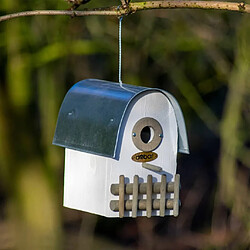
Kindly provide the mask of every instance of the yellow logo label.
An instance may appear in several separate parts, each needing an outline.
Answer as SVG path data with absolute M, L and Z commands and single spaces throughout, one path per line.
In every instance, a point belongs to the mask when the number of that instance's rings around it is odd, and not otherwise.
M 140 152 L 135 154 L 131 157 L 133 161 L 138 162 L 149 162 L 154 160 L 158 157 L 157 153 L 151 152 Z

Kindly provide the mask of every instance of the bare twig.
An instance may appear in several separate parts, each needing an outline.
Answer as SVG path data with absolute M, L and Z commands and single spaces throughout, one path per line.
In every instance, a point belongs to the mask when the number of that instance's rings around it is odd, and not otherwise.
M 11 14 L 0 17 L 0 22 L 19 17 L 27 16 L 48 15 L 63 15 L 75 17 L 86 16 L 101 15 L 118 16 L 130 14 L 134 13 L 138 11 L 146 10 L 159 9 L 175 9 L 179 8 L 190 9 L 218 10 L 223 10 L 240 12 L 245 13 L 250 13 L 250 6 L 249 4 L 233 2 L 228 2 L 206 1 L 149 1 L 145 2 L 140 2 L 132 3 L 128 4 L 126 8 L 120 8 L 116 6 L 105 8 L 92 9 L 88 9 L 81 11 L 75 11 L 53 10 L 42 10 L 28 11 L 16 13 Z
M 127 3 L 126 0 L 120 0 L 123 8 L 126 8 L 127 7 Z

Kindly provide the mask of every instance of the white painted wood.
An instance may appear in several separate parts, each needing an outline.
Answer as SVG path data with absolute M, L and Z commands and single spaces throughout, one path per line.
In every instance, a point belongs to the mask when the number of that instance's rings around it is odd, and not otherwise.
M 176 172 L 177 139 L 177 125 L 174 111 L 169 101 L 162 93 L 155 92 L 146 94 L 137 101 L 132 108 L 125 127 L 121 147 L 119 160 L 112 159 L 69 149 L 65 149 L 65 166 L 64 199 L 64 206 L 67 207 L 84 211 L 109 217 L 119 217 L 119 212 L 115 212 L 111 211 L 109 204 L 111 200 L 117 200 L 120 198 L 111 194 L 110 189 L 111 184 L 115 183 L 119 183 L 119 175 L 125 175 L 125 183 L 132 183 L 134 175 L 139 175 L 139 183 L 143 182 L 147 182 L 147 175 L 153 175 L 153 182 L 160 182 L 162 173 L 167 175 L 167 182 L 174 181 L 174 176 Z M 163 139 L 159 147 L 154 152 L 158 153 L 158 158 L 149 163 L 162 167 L 163 172 L 156 172 L 143 168 L 141 163 L 132 161 L 131 156 L 140 151 L 134 145 L 132 139 L 132 129 L 136 122 L 143 117 L 151 117 L 155 119 L 161 124 L 163 131 Z M 138 211 L 138 215 L 146 216 L 146 211 L 142 212 Z M 125 216 L 132 216 L 132 212 L 125 211 Z M 159 212 L 152 211 L 152 216 L 159 215 Z M 166 210 L 166 215 L 169 215 L 169 210 Z M 172 196 L 166 198 L 173 198 Z

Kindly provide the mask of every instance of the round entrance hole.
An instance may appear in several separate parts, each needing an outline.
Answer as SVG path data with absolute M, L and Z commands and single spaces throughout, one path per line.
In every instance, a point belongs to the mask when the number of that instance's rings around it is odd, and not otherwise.
M 151 142 L 154 136 L 154 132 L 153 128 L 149 126 L 145 126 L 141 131 L 140 138 L 141 136 L 141 140 L 145 143 L 147 143 Z

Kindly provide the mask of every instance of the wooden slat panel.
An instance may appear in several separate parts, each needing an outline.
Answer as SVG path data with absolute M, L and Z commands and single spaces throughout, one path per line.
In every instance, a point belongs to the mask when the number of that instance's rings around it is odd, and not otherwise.
M 111 200 L 110 205 L 110 209 L 113 211 L 118 212 L 119 210 L 119 201 L 117 200 Z M 138 210 L 146 210 L 147 200 L 145 199 L 140 199 L 142 200 L 138 200 Z M 160 208 L 160 199 L 154 199 L 152 202 L 152 206 L 153 210 L 159 210 Z M 173 209 L 174 199 L 167 199 L 165 205 L 166 209 Z M 125 203 L 125 210 L 127 211 L 131 211 L 132 209 L 132 200 L 126 200 Z
M 180 181 L 180 175 L 178 174 L 175 175 L 174 188 L 174 199 L 173 214 L 176 218 L 177 217 L 179 213 L 179 197 Z
M 161 181 L 160 196 L 160 216 L 163 217 L 165 216 L 165 212 L 166 196 L 166 175 L 162 175 L 161 177 Z
M 147 200 L 146 205 L 147 217 L 150 218 L 152 214 L 152 175 L 148 175 L 147 180 Z
M 125 193 L 125 180 L 123 175 L 122 175 L 120 176 L 119 177 L 119 217 L 122 218 L 124 217 L 124 211 L 125 205 L 124 206 L 125 201 L 124 203 Z
M 132 195 L 133 191 L 133 184 L 131 183 L 129 183 L 125 185 L 125 193 L 128 195 Z M 139 194 L 146 194 L 147 190 L 147 183 L 140 183 L 139 186 Z M 112 184 L 111 187 L 111 193 L 114 195 L 119 195 L 119 184 Z M 157 183 L 153 183 L 153 193 L 160 193 L 160 191 L 161 183 L 159 182 L 155 182 Z M 167 192 L 169 193 L 173 193 L 174 191 L 174 182 L 170 182 L 168 183 L 167 184 Z
M 135 175 L 134 177 L 133 188 L 133 192 L 132 207 L 132 217 L 135 218 L 137 217 L 137 213 L 138 201 L 138 193 L 139 179 L 138 175 Z

